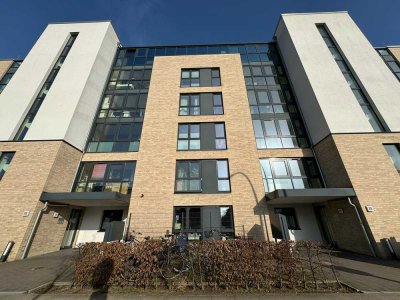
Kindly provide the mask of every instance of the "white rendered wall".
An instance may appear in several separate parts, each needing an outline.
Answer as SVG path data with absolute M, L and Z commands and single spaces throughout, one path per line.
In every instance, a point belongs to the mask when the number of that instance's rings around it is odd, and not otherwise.
M 105 232 L 101 232 L 99 231 L 104 210 L 120 210 L 118 209 L 124 210 L 122 220 L 124 220 L 127 216 L 127 207 L 118 207 L 112 206 L 114 207 L 87 207 L 84 212 L 82 220 L 76 241 L 77 245 L 82 243 L 93 242 L 103 242 Z
M 317 221 L 313 207 L 311 204 L 299 204 L 297 205 L 277 205 L 271 206 L 271 212 L 273 212 L 275 208 L 291 207 L 295 209 L 295 212 L 300 230 L 290 230 L 290 229 L 286 232 L 286 236 L 290 236 L 290 240 L 296 241 L 307 240 L 321 242 L 323 241 Z M 276 218 L 274 225 L 278 227 L 283 230 L 278 218 Z
M 8 85 L 0 96 L 0 140 L 12 140 L 61 52 L 69 37 L 71 32 L 79 32 L 78 36 L 38 112 L 24 140 L 54 140 L 63 139 L 79 149 L 83 149 L 93 121 L 117 48 L 118 38 L 110 22 L 94 22 L 86 23 L 50 24 L 42 34 Z
M 357 26 L 346 11 L 336 13 L 288 14 L 282 16 L 275 34 L 286 67 L 306 123 L 311 135 L 312 140 L 315 144 L 330 133 L 351 133 L 374 132 L 367 119 L 316 27 L 316 24 L 325 23 L 355 75 L 359 80 L 369 96 L 369 102 L 375 106 L 391 131 L 400 131 L 400 84 Z

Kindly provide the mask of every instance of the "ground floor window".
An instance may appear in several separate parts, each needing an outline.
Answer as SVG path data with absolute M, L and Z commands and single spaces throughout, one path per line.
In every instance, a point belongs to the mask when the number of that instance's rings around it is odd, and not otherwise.
M 173 233 L 177 234 L 181 232 L 187 234 L 189 240 L 205 240 L 212 239 L 216 240 L 230 238 L 234 238 L 234 227 L 232 206 L 189 206 L 187 207 L 174 207 L 173 226 Z
M 103 216 L 101 224 L 100 231 L 105 231 L 108 224 L 114 221 L 122 221 L 123 210 L 105 210 L 103 214 Z
M 279 214 L 285 216 L 287 224 L 288 229 L 291 230 L 299 230 L 300 228 L 298 224 L 297 218 L 295 213 L 295 209 L 293 208 L 275 208 L 274 210 L 276 214 Z

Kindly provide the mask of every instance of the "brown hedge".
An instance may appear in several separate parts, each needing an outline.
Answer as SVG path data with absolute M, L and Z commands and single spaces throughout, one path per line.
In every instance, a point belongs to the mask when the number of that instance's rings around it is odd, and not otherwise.
M 322 284 L 326 285 L 332 280 L 337 280 L 329 255 L 324 257 L 319 245 L 312 242 L 303 242 L 295 244 L 289 241 L 285 241 L 277 243 L 247 240 L 210 241 L 190 242 L 185 253 L 187 269 L 173 278 L 164 276 L 170 269 L 175 270 L 169 265 L 180 266 L 180 257 L 173 248 L 170 242 L 158 240 L 147 240 L 130 245 L 117 242 L 111 243 L 88 243 L 81 247 L 76 262 L 75 285 L 91 287 L 110 286 L 142 288 L 156 288 L 160 287 L 179 288 L 203 288 L 244 289 L 252 288 L 269 290 L 275 288 L 318 288 Z M 166 268 L 165 258 L 172 253 L 171 262 Z

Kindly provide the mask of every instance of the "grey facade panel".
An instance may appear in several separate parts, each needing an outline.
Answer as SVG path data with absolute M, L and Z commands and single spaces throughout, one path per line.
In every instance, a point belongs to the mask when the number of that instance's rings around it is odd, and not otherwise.
M 217 168 L 216 161 L 214 160 L 203 160 L 202 163 L 202 193 L 209 194 L 214 193 L 218 193 L 218 187 Z

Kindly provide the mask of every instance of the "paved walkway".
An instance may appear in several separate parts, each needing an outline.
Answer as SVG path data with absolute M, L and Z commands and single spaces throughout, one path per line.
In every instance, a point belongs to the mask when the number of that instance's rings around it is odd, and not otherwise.
M 6 292 L 25 292 L 45 284 L 56 281 L 63 281 L 68 280 L 65 276 L 71 274 L 71 269 L 74 265 L 73 262 L 78 250 L 72 249 L 68 249 L 43 255 L 37 256 L 23 260 L 13 261 L 15 262 L 0 263 L 0 294 Z
M 396 299 L 400 299 L 400 261 L 386 260 L 382 260 L 366 256 L 341 252 L 335 252 L 333 260 L 336 266 L 341 281 L 354 288 L 365 293 L 382 293 L 380 294 L 374 294 L 375 298 L 371 298 L 354 294 L 349 298 L 347 294 L 338 295 L 332 294 L 317 295 L 322 299 L 377 299 L 386 293 L 386 295 L 395 295 Z M 73 263 L 77 250 L 68 249 L 19 261 L 0 264 L 0 298 L 4 298 L 7 293 L 22 293 L 52 282 L 56 282 L 71 281 L 73 274 Z M 119 295 L 107 295 L 96 294 L 92 295 L 62 295 L 61 298 L 76 297 L 83 299 L 105 299 L 104 295 L 109 299 L 117 299 L 125 296 Z M 166 299 L 171 299 L 175 298 L 186 299 L 186 295 L 181 297 L 177 295 L 134 295 L 137 299 L 148 298 L 160 299 L 160 297 Z M 194 298 L 222 299 L 230 296 L 206 295 L 196 295 Z M 292 295 L 280 295 L 274 299 L 291 299 Z M 234 299 L 248 298 L 252 295 L 235 295 Z M 309 294 L 295 296 L 306 299 L 314 297 Z M 19 295 L 21 298 L 32 299 L 33 295 Z M 47 295 L 41 295 L 40 298 L 46 299 Z M 58 297 L 54 293 L 50 297 Z M 259 299 L 259 296 L 254 296 L 254 299 Z M 266 295 L 267 298 L 272 296 Z
M 398 292 L 398 299 L 400 299 L 400 261 L 390 260 L 384 260 L 362 255 L 354 254 L 346 252 L 335 252 L 333 261 L 339 274 L 339 279 L 346 284 L 363 292 L 368 293 L 385 292 L 389 293 Z

